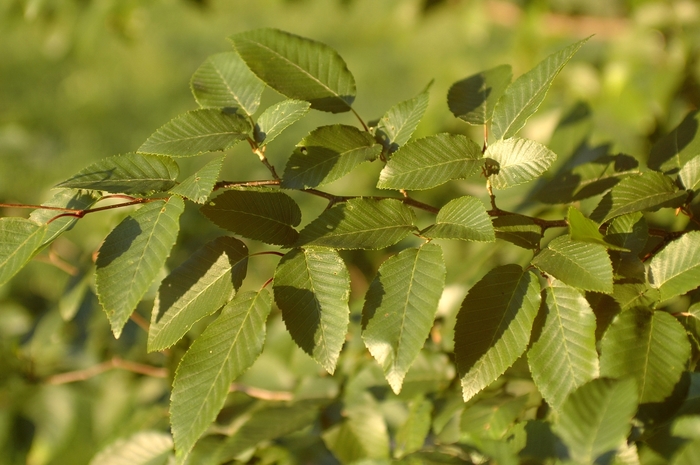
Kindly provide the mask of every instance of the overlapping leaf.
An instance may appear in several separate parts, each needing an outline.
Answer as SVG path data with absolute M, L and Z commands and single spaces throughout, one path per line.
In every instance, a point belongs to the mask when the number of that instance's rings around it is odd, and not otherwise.
M 455 239 L 489 242 L 495 241 L 494 228 L 483 204 L 480 200 L 474 197 L 464 196 L 452 200 L 442 207 L 436 216 L 436 224 L 430 226 L 421 232 L 422 236 L 430 238 Z
M 44 209 L 37 209 L 30 214 L 29 219 L 40 224 L 47 224 L 47 230 L 44 236 L 42 247 L 45 246 L 61 234 L 66 231 L 71 229 L 79 218 L 75 216 L 64 216 L 55 218 L 62 213 L 60 210 Z M 46 202 L 42 203 L 43 206 L 65 208 L 76 210 L 83 210 L 87 209 L 95 203 L 100 197 L 94 192 L 88 191 L 78 191 L 71 189 L 57 189 L 57 191 L 51 199 Z
M 429 189 L 454 179 L 463 179 L 478 171 L 483 164 L 481 149 L 475 142 L 463 135 L 447 134 L 438 134 L 407 143 L 394 153 L 388 163 L 381 172 L 377 187 L 381 189 L 398 189 L 421 190 Z
M 497 189 L 504 189 L 527 182 L 538 177 L 547 170 L 556 159 L 556 155 L 543 145 L 532 140 L 513 138 L 511 139 L 497 141 L 488 147 L 484 156 L 499 163 L 496 173 L 490 176 L 492 186 Z
M 172 456 L 173 441 L 170 434 L 156 431 L 140 431 L 127 438 L 119 439 L 110 444 L 92 458 L 89 465 L 157 465 L 169 463 Z
M 344 410 L 345 419 L 322 433 L 322 438 L 325 444 L 342 463 L 360 463 L 366 460 L 376 459 L 368 463 L 385 463 L 389 456 L 390 441 L 386 423 L 382 414 L 378 408 L 374 408 L 370 405 L 361 405 Z
M 512 80 L 512 70 L 510 65 L 501 65 L 494 68 L 475 74 L 453 84 L 449 90 L 447 98 L 450 110 L 455 116 L 470 124 L 477 125 L 484 125 L 491 119 L 496 103 Z
M 535 249 L 539 248 L 542 235 L 542 228 L 529 217 L 523 215 L 514 214 L 495 217 L 492 220 L 496 238 L 510 242 L 520 247 L 528 249 Z
M 119 337 L 123 327 L 138 304 L 162 268 L 176 240 L 179 229 L 179 218 L 184 210 L 184 203 L 180 197 L 174 196 L 166 200 L 160 200 L 148 203 L 124 219 L 107 237 L 101 247 L 96 262 L 96 286 L 99 300 L 108 316 L 115 337 Z
M 337 52 L 325 44 L 275 29 L 259 29 L 235 35 L 229 38 L 242 58 L 253 72 L 273 89 L 290 98 L 308 101 L 314 109 L 336 113 L 349 111 L 356 92 L 355 81 L 346 64 Z
M 540 288 L 537 276 L 531 271 L 524 271 L 517 265 L 505 265 L 493 269 L 474 285 L 465 298 L 457 316 L 454 340 L 455 344 L 454 349 L 456 364 L 461 380 L 464 400 L 467 401 L 495 380 L 520 357 L 527 347 L 534 320 L 540 305 Z
M 608 249 L 623 251 L 629 252 L 629 250 L 606 241 L 606 239 L 599 230 L 599 225 L 594 221 L 587 218 L 575 207 L 571 206 L 568 211 L 567 220 L 569 227 L 569 236 L 571 240 L 576 241 L 588 242 L 602 245 Z
M 28 219 L 16 217 L 7 217 L 5 218 L 0 218 L 0 286 L 8 281 L 30 260 L 34 253 L 43 243 L 43 239 L 47 231 L 47 226 L 40 224 Z
M 685 293 L 700 286 L 700 231 L 690 231 L 679 238 L 666 245 L 660 252 L 653 257 L 650 263 L 648 279 L 652 286 L 659 290 L 662 301 L 663 300 Z
M 696 194 L 700 186 L 700 155 L 693 158 L 683 165 L 678 175 L 685 189 L 692 191 Z
M 197 203 L 203 204 L 208 198 L 212 191 L 217 180 L 225 158 L 225 156 L 220 156 L 209 162 L 203 167 L 195 173 L 184 180 L 169 191 L 174 194 L 180 195 Z
M 693 158 L 697 156 L 700 152 L 700 131 L 699 127 L 700 119 L 700 112 L 694 111 L 687 115 L 679 125 L 672 131 L 657 141 L 652 148 L 647 165 L 652 169 L 667 173 L 675 173 Z
M 264 146 L 273 140 L 283 131 L 308 113 L 310 106 L 309 102 L 298 100 L 289 99 L 278 103 L 268 108 L 258 117 L 255 129 L 255 139 L 261 147 Z
M 380 120 L 377 129 L 377 134 L 387 150 L 391 153 L 394 152 L 401 146 L 408 142 L 411 136 L 417 127 L 426 110 L 428 105 L 429 95 L 428 91 L 432 81 L 423 92 L 411 99 L 399 103 L 390 108 Z
M 417 249 L 407 249 L 390 258 L 382 264 L 366 295 L 363 311 L 363 331 L 362 336 L 369 351 L 382 367 L 386 378 L 395 393 L 400 393 L 405 375 L 423 346 L 430 332 L 444 286 L 446 270 L 440 246 L 428 243 Z
M 275 301 L 281 312 L 288 331 L 298 346 L 312 357 L 331 374 L 334 372 L 340 351 L 344 343 L 349 321 L 349 309 L 348 305 L 350 288 L 349 274 L 342 259 L 335 250 L 320 248 L 295 249 L 286 254 L 279 263 L 275 272 L 273 286 Z
M 241 285 L 247 271 L 248 249 L 243 243 L 232 237 L 219 237 L 206 244 L 170 273 L 160 285 L 152 313 L 148 342 L 148 351 L 162 350 L 174 344 L 200 319 L 215 312 L 230 300 Z

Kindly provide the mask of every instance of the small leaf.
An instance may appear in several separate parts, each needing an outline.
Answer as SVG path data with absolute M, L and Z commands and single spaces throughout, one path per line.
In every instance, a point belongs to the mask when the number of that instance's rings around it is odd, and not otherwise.
M 41 225 L 33 221 L 27 219 L 16 217 L 8 217 L 4 218 L 0 218 L 0 286 L 11 279 L 32 257 L 37 249 L 42 245 L 47 229 L 47 225 Z
M 416 397 L 410 402 L 408 416 L 405 422 L 399 428 L 396 433 L 396 444 L 394 452 L 395 457 L 399 458 L 422 449 L 431 428 L 431 416 L 432 406 L 431 402 L 421 395 Z
M 488 147 L 484 156 L 498 163 L 497 172 L 490 176 L 492 186 L 497 189 L 504 189 L 527 182 L 538 177 L 547 170 L 556 159 L 556 155 L 544 146 L 532 140 L 514 138 L 506 140 L 499 140 Z
M 653 257 L 649 265 L 649 272 L 648 279 L 650 284 L 660 292 L 661 300 L 665 300 L 675 296 L 683 294 L 700 286 L 700 231 L 690 231 L 668 244 L 657 254 Z
M 119 338 L 124 325 L 164 265 L 176 240 L 179 229 L 179 218 L 184 210 L 184 203 L 180 197 L 174 196 L 166 200 L 160 200 L 148 203 L 124 219 L 107 237 L 101 247 L 96 262 L 96 287 L 99 300 L 108 316 L 115 337 Z
M 458 313 L 455 327 L 454 346 L 455 360 L 460 377 L 465 403 L 505 372 L 523 353 L 527 347 L 533 323 L 540 304 L 540 289 L 538 277 L 531 271 L 524 271 L 517 265 L 505 265 L 493 269 L 471 288 L 464 300 Z
M 381 145 L 377 144 L 371 135 L 352 126 L 340 125 L 322 126 L 314 130 L 301 141 L 289 159 L 286 166 L 282 181 L 282 187 L 294 189 L 304 189 L 326 184 L 342 177 L 363 162 L 372 160 L 378 157 L 381 151 Z
M 492 220 L 496 238 L 510 242 L 520 247 L 528 249 L 538 249 L 540 246 L 540 241 L 543 233 L 542 228 L 529 217 L 516 214 L 494 217 Z
M 646 244 L 648 239 L 648 226 L 641 211 L 629 214 L 620 216 L 613 219 L 606 231 L 605 241 L 621 248 L 628 249 L 630 253 L 636 254 L 640 253 Z
M 255 140 L 259 143 L 260 147 L 264 146 L 273 140 L 283 131 L 308 113 L 310 106 L 308 102 L 297 100 L 285 100 L 267 108 L 257 119 L 257 124 L 255 128 Z
M 679 177 L 686 190 L 693 191 L 696 195 L 699 188 L 700 190 L 700 155 L 698 155 L 688 161 L 688 162 L 684 164 L 679 173 Z
M 323 442 L 340 462 L 346 464 L 357 463 L 367 463 L 369 459 L 376 459 L 368 463 L 384 465 L 389 457 L 389 435 L 384 417 L 379 409 L 370 405 L 361 405 L 348 408 L 343 412 L 345 418 L 341 423 L 334 425 L 322 433 Z
M 675 173 L 700 153 L 700 133 L 699 128 L 700 114 L 697 110 L 689 113 L 677 127 L 668 134 L 657 141 L 652 148 L 649 158 L 648 163 L 649 168 L 669 174 Z
M 301 222 L 301 211 L 295 201 L 285 193 L 278 192 L 242 191 L 230 190 L 220 195 L 201 208 L 202 213 L 214 223 L 219 226 L 250 239 L 258 240 L 270 244 L 288 246 L 294 243 L 298 237 L 298 232 L 293 228 Z
M 453 239 L 487 242 L 495 241 L 494 228 L 483 204 L 479 199 L 469 196 L 464 196 L 452 200 L 442 207 L 436 216 L 436 224 L 430 226 L 421 232 L 422 236 L 430 238 Z
M 346 64 L 337 52 L 325 44 L 275 29 L 259 29 L 234 35 L 229 38 L 242 58 L 256 75 L 275 90 L 290 98 L 308 101 L 314 109 L 336 113 L 349 111 L 356 92 L 355 81 Z
M 119 439 L 111 443 L 92 458 L 89 465 L 165 465 L 172 456 L 173 441 L 171 435 L 165 433 L 153 431 L 140 431 L 127 438 Z
M 37 209 L 30 214 L 29 219 L 37 223 L 47 225 L 47 230 L 44 236 L 42 247 L 44 247 L 55 239 L 64 232 L 71 229 L 80 218 L 73 216 L 64 216 L 60 218 L 55 218 L 62 212 L 48 209 Z M 78 191 L 71 189 L 57 189 L 55 195 L 48 201 L 41 204 L 44 206 L 67 208 L 77 210 L 82 210 L 90 208 L 100 198 L 95 192 L 87 191 Z
M 362 336 L 369 351 L 382 367 L 386 378 L 395 394 L 399 394 L 406 373 L 420 352 L 430 332 L 444 286 L 446 270 L 440 246 L 428 243 L 417 249 L 407 249 L 385 261 L 380 267 L 367 292 L 363 309 Z
M 534 257 L 531 263 L 539 269 L 573 287 L 596 292 L 612 293 L 613 287 L 613 278 L 611 261 L 604 247 L 596 244 L 574 241 L 565 236 L 561 236 L 552 240 L 547 247 Z
M 227 150 L 240 141 L 246 139 L 252 130 L 251 122 L 245 116 L 217 109 L 201 109 L 182 114 L 164 125 L 154 133 L 139 147 L 138 152 L 145 153 L 168 155 L 176 157 L 185 157 L 198 155 L 202 153 Z
M 483 164 L 483 160 L 480 147 L 473 141 L 462 135 L 448 134 L 438 134 L 407 143 L 394 153 L 388 163 L 381 172 L 377 187 L 381 189 L 398 189 L 423 190 L 432 188 L 454 179 L 463 179 L 478 171 Z
M 249 116 L 254 114 L 258 108 L 265 85 L 250 71 L 244 61 L 234 52 L 225 52 L 210 56 L 197 70 L 192 77 L 190 84 L 191 89 L 197 103 L 203 108 L 211 108 L 236 107 L 240 108 Z
M 524 126 L 526 122 L 537 110 L 544 99 L 554 79 L 577 51 L 589 39 L 586 38 L 550 55 L 528 72 L 522 75 L 506 88 L 505 92 L 495 105 L 492 122 L 492 134 L 497 139 L 506 139 L 512 137 Z
M 412 210 L 399 200 L 389 199 L 378 200 L 370 199 L 356 198 L 335 205 L 324 212 L 301 231 L 296 246 L 320 246 L 341 249 L 383 249 L 396 243 L 416 229 L 414 225 L 415 216 Z
M 432 84 L 432 81 L 423 92 L 411 99 L 399 103 L 391 107 L 380 120 L 377 129 L 377 134 L 388 151 L 392 153 L 407 142 L 417 127 L 427 108 L 429 99 L 429 89 Z
M 511 82 L 512 76 L 512 70 L 510 65 L 501 65 L 494 68 L 475 74 L 453 84 L 449 89 L 447 98 L 450 110 L 455 116 L 472 125 L 484 125 L 491 119 L 496 103 Z
M 241 285 L 247 271 L 248 249 L 243 243 L 232 237 L 219 237 L 206 244 L 170 273 L 160 285 L 152 313 L 148 342 L 148 352 L 162 350 L 173 345 L 200 319 L 215 312 L 230 300 Z
M 600 225 L 586 217 L 578 210 L 574 207 L 570 206 L 568 211 L 567 220 L 569 227 L 569 236 L 572 241 L 577 241 L 588 242 L 602 245 L 608 249 L 615 250 L 627 251 L 629 250 L 607 242 L 602 234 L 599 230 Z
M 195 173 L 184 180 L 178 185 L 170 189 L 170 193 L 180 195 L 196 203 L 202 204 L 207 200 L 213 189 L 224 162 L 225 156 L 219 156 L 208 163 Z
M 342 259 L 335 250 L 325 249 L 294 249 L 285 255 L 278 265 L 274 276 L 273 287 L 276 305 L 280 308 L 287 329 L 298 346 L 313 358 L 331 374 L 334 372 L 340 351 L 344 342 L 349 322 L 349 309 L 348 305 L 350 288 L 349 274 Z

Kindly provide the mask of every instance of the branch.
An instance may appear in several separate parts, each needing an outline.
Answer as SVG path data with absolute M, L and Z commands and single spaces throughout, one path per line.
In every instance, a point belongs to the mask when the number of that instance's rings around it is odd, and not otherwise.
M 294 396 L 293 393 L 284 391 L 271 391 L 237 383 L 233 383 L 229 388 L 229 392 L 241 392 L 251 397 L 264 400 L 277 401 L 288 401 L 293 400 Z
M 169 372 L 164 368 L 160 368 L 121 359 L 119 356 L 112 359 L 93 366 L 86 369 L 63 373 L 51 376 L 46 379 L 47 384 L 57 385 L 86 380 L 113 369 L 123 369 L 131 372 L 153 377 L 163 378 L 167 378 Z

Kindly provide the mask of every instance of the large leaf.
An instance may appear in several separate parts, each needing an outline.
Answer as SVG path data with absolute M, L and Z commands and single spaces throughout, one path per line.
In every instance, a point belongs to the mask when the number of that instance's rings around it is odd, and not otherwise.
M 92 458 L 89 465 L 167 465 L 172 457 L 173 440 L 170 434 L 154 431 L 140 431 L 127 438 L 118 439 L 107 446 Z
M 255 139 L 261 147 L 269 143 L 288 127 L 308 113 L 310 106 L 309 102 L 298 100 L 289 99 L 278 103 L 268 108 L 258 117 L 255 129 Z
M 407 143 L 394 153 L 392 157 L 381 172 L 377 187 L 383 189 L 399 189 L 422 190 L 429 189 L 454 179 L 463 179 L 478 171 L 483 164 L 481 149 L 475 142 L 465 136 L 445 133 L 427 137 Z
M 450 110 L 455 116 L 470 124 L 477 125 L 484 125 L 491 119 L 496 103 L 512 80 L 512 70 L 510 65 L 501 65 L 494 68 L 475 74 L 453 84 L 449 89 L 447 99 Z
M 693 158 L 700 154 L 700 131 L 699 127 L 700 117 L 700 112 L 694 111 L 687 115 L 679 125 L 671 132 L 657 141 L 652 148 L 647 165 L 652 169 L 662 171 L 666 173 L 675 173 Z
M 69 179 L 60 183 L 55 187 L 61 187 L 81 189 L 90 189 L 111 192 L 138 195 L 146 195 L 156 192 L 166 191 L 175 185 L 175 180 L 179 173 L 179 167 L 171 158 L 163 156 L 133 153 L 118 155 L 106 158 L 90 165 Z
M 506 139 L 512 137 L 524 126 L 526 122 L 537 110 L 544 99 L 554 79 L 570 59 L 588 39 L 587 38 L 550 55 L 528 72 L 520 76 L 508 87 L 496 104 L 493 114 L 492 125 L 492 133 L 496 139 Z
M 611 262 L 604 246 L 597 244 L 570 240 L 567 236 L 561 236 L 552 240 L 547 247 L 534 257 L 531 263 L 539 269 L 573 287 L 596 292 L 612 293 L 613 276 Z
M 288 331 L 298 346 L 312 357 L 331 374 L 334 372 L 340 351 L 345 340 L 349 318 L 349 309 L 348 305 L 350 288 L 349 274 L 343 260 L 335 250 L 320 249 L 295 249 L 286 254 L 279 263 L 275 272 L 273 286 L 275 301 L 281 312 Z
M 556 155 L 543 145 L 531 140 L 514 138 L 505 140 L 498 140 L 487 148 L 484 156 L 499 163 L 496 171 L 490 178 L 493 187 L 497 189 L 504 189 L 527 182 L 538 177 L 547 170 L 556 159 Z
M 298 232 L 293 228 L 301 222 L 301 211 L 295 201 L 286 194 L 279 192 L 269 192 L 229 190 L 221 194 L 201 208 L 202 213 L 214 223 L 221 227 L 229 230 L 248 238 L 262 241 L 266 243 L 278 245 L 291 245 L 297 240 Z
M 324 44 L 275 29 L 259 29 L 235 35 L 229 38 L 242 58 L 256 75 L 271 87 L 289 98 L 304 100 L 311 103 L 311 108 L 335 113 L 349 111 L 356 92 L 355 81 L 346 64 L 336 51 Z
M 464 400 L 467 401 L 495 380 L 520 357 L 527 347 L 533 323 L 540 304 L 540 285 L 536 274 L 531 271 L 524 271 L 517 265 L 505 265 L 493 269 L 471 288 L 464 300 L 457 316 L 455 327 L 454 346 L 455 360 L 461 380 Z
M 382 249 L 395 244 L 416 228 L 413 224 L 415 217 L 413 211 L 399 200 L 389 199 L 380 200 L 357 198 L 336 205 L 325 211 L 301 231 L 297 246 L 318 246 L 331 247 L 339 249 Z
M 595 379 L 577 389 L 566 399 L 554 429 L 558 436 L 562 439 L 568 450 L 568 454 L 575 463 L 594 463 L 599 456 L 615 450 L 624 444 L 631 429 L 631 422 L 637 408 L 637 398 L 634 380 L 628 379 L 621 380 Z
M 353 126 L 339 125 L 322 126 L 315 129 L 297 144 L 297 148 L 288 160 L 282 180 L 282 187 L 296 189 L 302 189 L 314 187 L 331 182 L 345 175 L 361 163 L 375 159 L 381 152 L 382 148 L 369 133 L 361 131 Z
M 180 195 L 197 203 L 203 204 L 208 198 L 212 191 L 220 173 L 225 157 L 223 154 L 209 162 L 203 167 L 195 173 L 184 180 L 178 185 L 171 189 L 169 192 Z
M 47 226 L 39 224 L 31 220 L 17 217 L 7 217 L 5 218 L 0 218 L 0 286 L 8 281 L 30 260 L 34 253 L 43 243 L 43 239 L 47 230 Z
M 452 200 L 442 207 L 436 216 L 436 224 L 430 226 L 421 232 L 422 236 L 430 238 L 455 239 L 489 242 L 495 241 L 494 228 L 483 204 L 477 197 L 463 196 Z
M 124 219 L 107 237 L 101 247 L 96 262 L 96 287 L 99 300 L 108 316 L 114 336 L 119 338 L 123 327 L 138 304 L 161 270 L 176 240 L 179 229 L 179 218 L 184 210 L 184 201 L 179 197 L 173 196 L 166 200 L 160 200 L 148 203 Z
M 230 148 L 240 141 L 246 139 L 252 130 L 252 126 L 248 118 L 228 110 L 212 109 L 200 109 L 180 115 L 164 125 L 154 133 L 139 147 L 138 152 L 145 153 L 168 155 L 178 157 L 195 156 L 205 152 L 222 151 Z
M 631 377 L 637 380 L 640 403 L 661 402 L 671 394 L 685 369 L 690 353 L 690 345 L 683 326 L 670 314 L 660 311 L 652 312 L 646 309 L 633 308 L 619 314 L 615 319 L 602 338 L 600 363 L 601 375 L 614 378 Z
M 366 295 L 363 311 L 363 331 L 362 336 L 369 351 L 382 367 L 386 378 L 395 393 L 400 393 L 405 375 L 423 346 L 430 332 L 444 286 L 446 270 L 440 246 L 428 242 L 417 249 L 407 249 L 390 258 L 382 264 Z
M 192 77 L 190 84 L 193 95 L 201 107 L 208 108 L 238 107 L 248 115 L 253 115 L 258 108 L 261 96 L 265 86 L 248 68 L 244 61 L 234 52 L 225 52 L 210 56 L 197 70 Z
M 148 342 L 148 351 L 162 350 L 174 344 L 200 319 L 215 312 L 230 300 L 241 285 L 247 271 L 248 249 L 243 243 L 232 237 L 219 237 L 206 244 L 170 273 L 160 285 L 152 313 Z
M 546 290 L 546 298 L 544 307 L 545 315 L 544 327 L 528 353 L 528 360 L 533 379 L 544 399 L 555 409 L 560 409 L 569 393 L 598 376 L 599 366 L 595 337 L 596 321 L 595 315 L 583 294 L 579 291 L 557 280 L 553 280 Z
M 180 361 L 173 383 L 170 412 L 172 430 L 178 457 L 185 457 L 198 439 L 215 419 L 225 402 L 231 383 L 252 365 L 262 351 L 265 338 L 265 322 L 270 311 L 272 302 L 269 292 L 264 289 L 258 293 L 250 292 L 239 294 L 223 309 L 221 314 L 193 343 Z
M 414 98 L 401 102 L 391 107 L 383 116 L 380 120 L 377 127 L 377 134 L 384 145 L 390 153 L 395 151 L 401 146 L 408 142 L 411 136 L 417 127 L 426 110 L 428 105 L 429 95 L 428 91 L 430 83 L 426 89 Z
M 659 291 L 662 300 L 683 294 L 700 286 L 700 231 L 690 231 L 679 238 L 669 243 L 657 254 L 652 259 L 649 266 L 648 280 L 650 284 Z

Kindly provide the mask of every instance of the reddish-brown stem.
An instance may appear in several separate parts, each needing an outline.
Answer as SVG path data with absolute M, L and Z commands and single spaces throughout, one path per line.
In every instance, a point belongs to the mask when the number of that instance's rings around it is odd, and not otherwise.
M 36 260 L 44 262 L 54 266 L 72 276 L 77 276 L 79 271 L 76 267 L 70 264 L 61 258 L 53 249 L 54 248 L 49 248 L 48 255 L 44 256 L 43 255 L 39 255 L 35 257 Z
M 56 385 L 86 380 L 113 369 L 123 369 L 135 373 L 153 377 L 165 378 L 169 375 L 166 369 L 124 360 L 119 357 L 113 357 L 112 359 L 82 370 L 72 371 L 51 376 L 46 379 L 46 383 Z
M 150 324 L 149 323 L 149 322 L 136 312 L 134 312 L 129 316 L 130 320 L 134 322 L 134 323 L 146 332 L 148 333 Z
M 266 288 L 269 284 L 273 282 L 274 278 L 272 277 L 271 277 L 261 286 L 261 290 Z
M 251 397 L 264 400 L 277 401 L 288 401 L 293 400 L 294 396 L 293 393 L 284 391 L 271 391 L 237 383 L 233 383 L 230 387 L 229 392 L 241 392 Z
M 163 198 L 138 198 L 128 202 L 89 209 L 79 210 L 73 210 L 67 213 L 60 214 L 50 219 L 47 223 L 48 224 L 62 217 L 67 217 L 69 216 L 79 218 L 83 218 L 86 214 L 129 206 L 147 203 L 159 200 L 166 200 Z
M 265 251 L 261 252 L 257 252 L 252 254 L 250 254 L 250 256 L 267 255 L 276 255 L 281 257 L 285 255 L 284 254 L 280 252 L 274 251 Z

